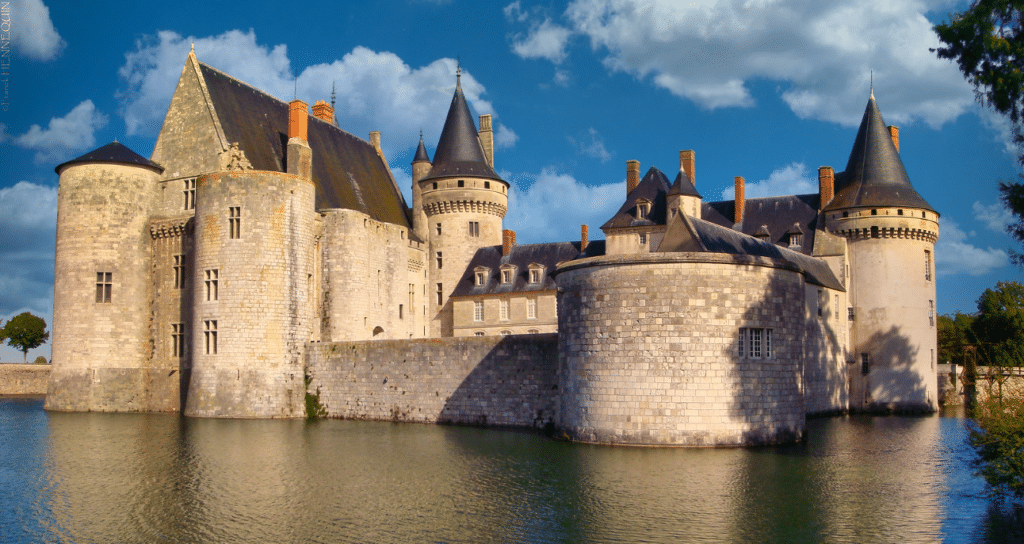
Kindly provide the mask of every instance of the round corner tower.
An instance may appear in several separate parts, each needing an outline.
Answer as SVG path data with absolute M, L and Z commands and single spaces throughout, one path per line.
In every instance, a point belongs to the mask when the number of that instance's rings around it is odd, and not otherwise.
M 49 410 L 76 411 L 146 411 L 149 364 L 152 359 L 150 301 L 150 237 L 147 227 L 157 199 L 158 178 L 164 169 L 116 141 L 56 167 L 59 181 L 55 258 L 52 357 L 53 364 L 45 406 Z
M 935 245 L 939 235 L 939 215 L 913 188 L 899 156 L 897 127 L 886 127 L 872 95 L 869 101 L 845 171 L 836 176 L 835 196 L 822 210 L 828 231 L 846 238 L 848 248 L 851 345 L 850 406 L 852 410 L 929 412 L 937 410 L 936 352 L 937 348 L 936 320 Z
M 461 87 L 461 81 L 457 79 L 456 90 L 436 150 L 433 162 L 429 162 L 421 142 L 413 163 L 413 189 L 415 232 L 425 232 L 424 239 L 428 241 L 428 266 L 430 282 L 427 287 L 430 302 L 431 336 L 453 336 L 452 310 L 448 299 L 476 251 L 481 247 L 502 245 L 502 221 L 507 209 L 509 184 L 500 178 L 493 169 L 490 133 L 490 116 L 482 116 L 482 127 L 478 135 Z M 479 136 L 485 132 L 488 147 L 485 151 Z

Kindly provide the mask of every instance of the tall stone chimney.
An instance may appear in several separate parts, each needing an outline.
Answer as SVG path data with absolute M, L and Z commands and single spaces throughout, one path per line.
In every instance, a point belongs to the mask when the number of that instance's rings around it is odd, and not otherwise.
M 818 169 L 819 192 L 820 200 L 819 211 L 823 210 L 826 205 L 831 201 L 834 195 L 834 169 L 830 166 L 823 166 Z
M 745 179 L 739 175 L 734 178 L 735 196 L 734 204 L 735 202 L 734 223 L 738 224 L 742 222 L 745 204 Z
M 679 152 L 680 168 L 687 173 L 692 184 L 695 186 L 695 154 L 694 150 L 684 150 Z
M 516 244 L 516 235 L 515 231 L 507 229 L 502 230 L 502 256 L 508 256 L 511 250 Z
M 899 152 L 900 148 L 899 135 L 899 126 L 891 125 L 887 127 L 897 152 Z
M 637 160 L 627 160 L 627 177 L 626 182 L 627 196 L 639 185 L 640 179 L 639 173 L 640 167 L 640 162 Z
M 494 167 L 494 148 L 492 126 L 492 119 L 490 114 L 484 114 L 479 117 L 480 128 L 478 132 L 478 136 L 488 165 L 493 169 Z
M 584 224 L 581 227 L 581 234 L 580 251 L 585 252 L 589 244 L 589 234 L 588 225 Z
M 288 129 L 288 140 L 286 154 L 286 172 L 307 179 L 311 179 L 312 159 L 312 151 L 308 144 L 308 104 L 303 101 L 297 99 L 289 102 Z
M 312 110 L 314 116 L 329 123 L 334 124 L 334 108 L 321 99 L 313 105 Z
M 386 169 L 390 170 L 387 160 L 382 150 L 381 143 L 381 135 L 380 131 L 371 131 L 369 134 L 369 139 L 371 144 L 375 149 L 377 153 L 383 162 Z

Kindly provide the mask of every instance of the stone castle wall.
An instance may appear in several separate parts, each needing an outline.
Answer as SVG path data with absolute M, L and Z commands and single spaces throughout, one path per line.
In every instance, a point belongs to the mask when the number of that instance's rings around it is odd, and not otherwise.
M 51 365 L 17 364 L 0 364 L 0 395 L 23 395 L 40 396 L 46 394 L 48 381 L 51 371 Z
M 310 379 L 308 391 L 317 392 L 330 417 L 352 419 L 430 423 L 444 423 L 542 428 L 552 424 L 558 401 L 557 381 L 558 363 L 556 334 L 536 335 L 351 342 L 308 344 L 306 358 L 306 371 Z
M 846 411 L 849 407 L 848 384 L 848 372 L 849 332 L 847 312 L 847 293 L 807 283 L 805 290 L 805 319 L 806 327 L 803 358 L 806 410 L 808 415 L 834 413 Z
M 559 289 L 559 333 L 561 406 L 556 426 L 574 440 L 601 443 L 708 446 L 784 442 L 802 436 L 805 419 L 801 361 L 804 338 L 804 281 L 801 273 L 785 264 L 766 259 L 703 253 L 673 253 L 583 259 L 561 267 L 557 273 Z M 750 355 L 750 335 L 740 347 L 741 330 L 758 329 L 762 341 L 760 358 Z M 771 353 L 768 357 L 764 334 L 771 330 Z

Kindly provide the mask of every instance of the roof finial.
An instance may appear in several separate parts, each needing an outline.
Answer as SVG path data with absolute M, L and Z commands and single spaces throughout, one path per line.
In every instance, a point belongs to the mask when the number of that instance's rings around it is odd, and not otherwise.
M 457 57 L 457 87 L 461 87 L 461 62 L 459 57 Z
M 874 100 L 873 87 L 873 70 L 871 70 L 870 73 L 870 98 Z
M 420 141 L 424 140 L 423 139 L 423 132 L 421 128 L 420 130 Z
M 335 107 L 336 96 L 335 89 L 335 82 L 332 81 L 331 105 L 332 111 Z
M 195 41 L 191 42 L 191 46 L 190 53 L 192 55 L 194 55 L 194 42 Z

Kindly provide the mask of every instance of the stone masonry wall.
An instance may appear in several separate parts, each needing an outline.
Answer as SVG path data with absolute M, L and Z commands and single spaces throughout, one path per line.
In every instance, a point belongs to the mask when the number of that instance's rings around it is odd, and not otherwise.
M 551 424 L 557 407 L 557 336 L 553 334 L 536 335 L 350 342 L 311 344 L 307 345 L 306 372 L 310 379 L 307 391 L 319 393 L 321 402 L 332 418 L 542 428 Z
M 674 253 L 590 258 L 559 267 L 556 277 L 561 294 L 559 302 L 559 331 L 561 408 L 556 426 L 573 440 L 600 443 L 701 446 L 758 444 L 790 441 L 802 436 L 805 419 L 801 362 L 804 331 L 804 283 L 802 274 L 782 263 L 761 258 L 701 253 Z M 750 352 L 751 336 L 742 337 L 741 329 L 761 331 L 759 357 Z M 770 357 L 765 333 L 771 331 Z
M 0 395 L 27 395 L 38 396 L 46 394 L 48 381 L 51 369 L 51 365 L 17 364 L 0 364 Z

